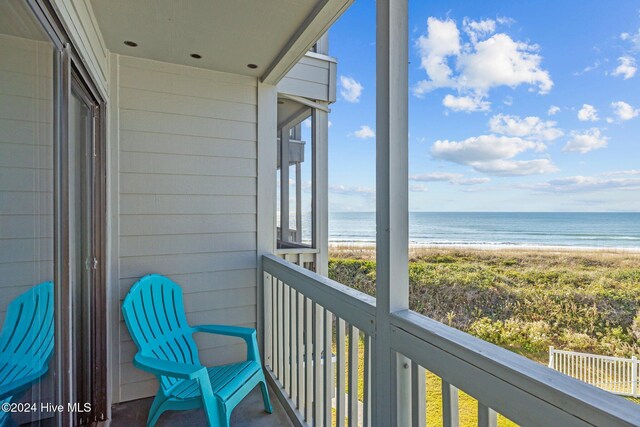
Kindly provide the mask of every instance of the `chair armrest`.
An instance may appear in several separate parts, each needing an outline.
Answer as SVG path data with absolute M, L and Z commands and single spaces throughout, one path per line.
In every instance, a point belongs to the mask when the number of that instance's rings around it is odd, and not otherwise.
M 35 373 L 18 379 L 9 383 L 0 385 L 0 401 L 4 400 L 5 398 L 19 394 L 23 391 L 27 390 L 30 386 L 38 381 L 48 371 L 48 367 L 46 367 L 41 370 Z
M 234 326 L 220 325 L 199 325 L 192 328 L 193 332 L 201 332 L 238 337 L 244 339 L 247 346 L 247 360 L 252 360 L 260 363 L 260 357 L 258 352 L 258 348 L 256 334 L 256 330 L 252 328 Z
M 246 340 L 247 339 L 252 337 L 256 333 L 255 329 L 251 328 L 234 326 L 220 325 L 216 325 L 213 324 L 209 325 L 199 325 L 192 328 L 195 332 L 203 332 L 216 334 L 221 335 L 233 336 L 240 337 Z
M 206 371 L 206 367 L 201 366 L 164 360 L 143 356 L 138 353 L 134 357 L 134 365 L 140 369 L 156 374 L 183 379 L 193 379 L 199 377 L 202 371 Z

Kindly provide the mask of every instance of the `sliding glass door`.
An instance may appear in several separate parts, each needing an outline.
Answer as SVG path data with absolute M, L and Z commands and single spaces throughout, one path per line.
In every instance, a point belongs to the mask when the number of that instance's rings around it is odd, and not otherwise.
M 16 424 L 53 425 L 83 425 L 106 418 L 105 277 L 101 259 L 104 253 L 105 189 L 104 150 L 102 138 L 102 104 L 75 50 L 68 42 L 51 8 L 37 0 L 1 0 L 0 5 L 0 426 Z
M 11 425 L 11 421 L 19 424 L 39 421 L 52 424 L 54 415 L 47 404 L 55 402 L 55 383 L 57 376 L 54 349 L 54 296 L 54 125 L 54 46 L 25 2 L 17 0 L 2 0 L 0 4 L 0 402 L 4 403 L 0 412 L 0 425 Z

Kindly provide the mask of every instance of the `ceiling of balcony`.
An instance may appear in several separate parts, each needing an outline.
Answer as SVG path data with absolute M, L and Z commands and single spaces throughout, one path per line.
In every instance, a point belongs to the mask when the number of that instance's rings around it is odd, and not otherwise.
M 354 0 L 124 0 L 91 0 L 96 19 L 108 47 L 112 52 L 162 61 L 233 73 L 264 77 L 284 60 L 297 60 L 344 10 Z M 136 42 L 137 48 L 125 45 L 125 41 Z M 192 58 L 192 54 L 201 55 L 200 59 Z M 255 64 L 257 68 L 250 68 L 248 64 Z

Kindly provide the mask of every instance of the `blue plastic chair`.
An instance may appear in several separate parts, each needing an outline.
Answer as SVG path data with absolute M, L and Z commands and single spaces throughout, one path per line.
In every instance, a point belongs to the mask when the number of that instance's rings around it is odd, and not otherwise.
M 134 357 L 134 366 L 157 375 L 160 385 L 150 410 L 146 426 L 153 426 L 164 411 L 204 408 L 210 426 L 229 426 L 231 413 L 236 406 L 256 385 L 260 384 L 266 413 L 271 413 L 272 409 L 258 351 L 255 329 L 231 326 L 213 325 L 189 326 L 183 307 L 181 287 L 164 276 L 154 274 L 145 276 L 130 289 L 123 303 L 123 313 L 126 324 L 139 351 Z M 245 340 L 247 347 L 247 360 L 239 363 L 208 368 L 202 366 L 199 360 L 197 348 L 191 334 L 197 332 L 202 332 L 239 337 Z
M 0 404 L 9 403 L 13 400 L 19 398 L 47 373 L 49 360 L 53 354 L 54 340 L 54 299 L 52 282 L 45 282 L 32 288 L 18 297 L 9 304 L 3 327 L 0 333 Z M 0 426 L 13 425 L 9 412 L 0 411 Z

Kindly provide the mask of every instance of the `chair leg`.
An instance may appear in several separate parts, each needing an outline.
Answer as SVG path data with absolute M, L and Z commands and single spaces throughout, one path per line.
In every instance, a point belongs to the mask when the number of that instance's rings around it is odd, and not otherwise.
M 266 381 L 263 377 L 263 379 L 260 383 L 260 387 L 262 392 L 263 400 L 264 404 L 265 412 L 270 413 L 273 411 L 272 406 L 270 402 L 270 399 L 266 382 Z
M 166 398 L 159 392 L 154 399 L 150 409 L 148 418 L 147 423 L 147 427 L 153 427 L 156 423 L 159 418 L 164 411 L 162 407 L 166 400 Z

